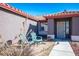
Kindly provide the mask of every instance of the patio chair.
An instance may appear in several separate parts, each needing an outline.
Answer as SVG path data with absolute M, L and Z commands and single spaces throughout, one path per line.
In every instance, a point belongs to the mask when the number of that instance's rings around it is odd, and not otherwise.
M 27 37 L 27 44 L 31 45 L 30 46 L 35 43 L 32 39 L 31 37 Z
M 27 43 L 29 43 L 31 46 L 33 44 L 42 42 L 42 37 L 41 36 L 37 36 L 35 32 L 31 29 L 30 29 L 26 35 Z
M 30 46 L 35 42 L 33 41 L 29 41 L 27 40 L 31 38 L 29 36 L 28 39 L 24 33 L 20 33 L 19 38 L 20 36 L 20 40 L 17 42 L 22 45 L 25 44 L 29 44 Z
M 31 32 L 31 38 L 33 42 L 38 44 L 38 43 L 42 42 L 42 37 L 41 36 L 37 36 L 35 32 Z

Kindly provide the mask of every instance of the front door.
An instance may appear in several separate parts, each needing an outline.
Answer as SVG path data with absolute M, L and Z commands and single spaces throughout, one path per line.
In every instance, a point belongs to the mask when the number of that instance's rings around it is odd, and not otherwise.
M 67 20 L 63 19 L 61 20 L 60 18 L 60 20 L 56 20 L 55 23 L 55 37 L 56 39 L 65 40 L 66 39 L 70 39 L 70 21 L 66 19 Z
M 57 23 L 57 38 L 60 39 L 64 39 L 66 37 L 65 32 L 65 22 L 64 21 L 60 21 L 58 22 Z

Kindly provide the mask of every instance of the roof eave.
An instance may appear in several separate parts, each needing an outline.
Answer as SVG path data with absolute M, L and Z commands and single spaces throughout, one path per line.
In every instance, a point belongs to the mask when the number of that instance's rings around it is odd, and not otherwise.
M 61 15 L 57 15 L 53 16 L 55 15 L 47 16 L 43 16 L 48 19 L 60 18 L 66 18 L 71 17 L 75 17 L 79 16 L 79 13 L 75 14 L 69 14 Z

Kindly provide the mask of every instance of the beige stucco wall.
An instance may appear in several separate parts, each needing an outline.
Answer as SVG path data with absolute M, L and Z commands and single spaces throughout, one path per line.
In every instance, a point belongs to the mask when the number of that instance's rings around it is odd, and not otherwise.
M 25 21 L 25 18 L 17 15 L 13 13 L 7 12 L 3 10 L 0 10 L 0 35 L 1 35 L 3 39 L 8 40 L 13 40 L 16 35 L 19 35 L 20 31 L 20 28 L 22 28 L 22 22 Z
M 23 28 L 23 21 L 24 23 L 24 27 L 25 31 L 24 29 L 25 32 L 24 33 L 26 34 L 29 28 L 30 23 L 31 24 L 35 26 L 37 26 L 37 22 L 33 21 L 23 17 L 10 12 L 8 12 L 4 10 L 0 9 L 0 35 L 3 37 L 1 38 L 7 41 L 8 40 L 12 40 L 16 42 L 17 40 L 18 39 L 14 40 L 15 36 L 18 36 L 21 32 L 22 29 L 20 28 Z

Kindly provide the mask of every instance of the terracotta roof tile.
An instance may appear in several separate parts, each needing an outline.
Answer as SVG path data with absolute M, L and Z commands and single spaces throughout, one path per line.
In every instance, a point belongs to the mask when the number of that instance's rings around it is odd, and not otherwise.
M 0 3 L 0 7 L 10 11 L 14 13 L 18 14 L 27 18 L 31 18 L 29 19 L 37 21 L 40 20 L 45 20 L 45 18 L 41 16 L 41 17 L 36 16 L 32 16 L 24 12 L 23 11 L 13 7 L 8 4 L 4 3 Z
M 0 7 L 1 7 L 8 10 L 18 14 L 25 17 L 28 15 L 25 13 L 24 13 L 18 9 L 10 6 L 11 5 L 9 5 L 5 3 L 0 3 Z
M 58 13 L 50 15 L 47 15 L 43 17 L 50 18 L 59 18 L 70 17 L 79 16 L 79 11 L 66 11 L 64 12 Z

